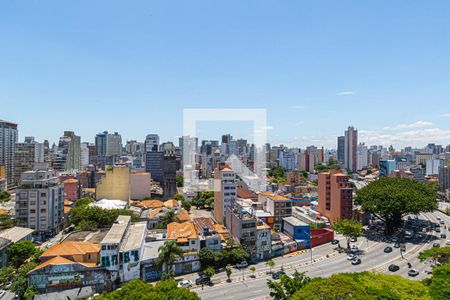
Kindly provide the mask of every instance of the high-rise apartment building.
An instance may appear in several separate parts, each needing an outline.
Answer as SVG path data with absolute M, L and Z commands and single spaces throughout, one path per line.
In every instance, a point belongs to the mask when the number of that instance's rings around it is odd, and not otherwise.
M 95 139 L 96 153 L 97 156 L 118 156 L 122 155 L 122 140 L 121 135 L 116 132 L 113 134 L 108 133 L 108 131 L 103 131 L 105 132 L 97 134 Z
M 353 190 L 349 182 L 349 177 L 345 175 L 339 170 L 330 170 L 330 172 L 319 173 L 318 178 L 318 212 L 327 217 L 331 223 L 341 219 L 348 219 L 352 218 Z
M 219 184 L 219 187 L 215 187 L 214 198 L 214 217 L 218 223 L 225 223 L 225 213 L 228 207 L 232 207 L 236 203 L 237 197 L 237 181 L 235 172 L 226 165 L 221 163 L 218 167 L 216 167 L 214 172 L 215 184 Z
M 355 171 L 357 170 L 357 153 L 358 137 L 358 133 L 356 129 L 354 127 L 350 126 L 345 132 L 344 151 L 344 165 L 348 170 Z
M 54 165 L 57 170 L 80 170 L 81 150 L 81 140 L 80 136 L 75 135 L 74 131 L 64 131 L 64 136 L 60 138 L 57 151 L 55 160 Z
M 362 170 L 362 169 L 367 167 L 368 165 L 368 148 L 364 143 L 360 143 L 357 147 L 357 170 Z
M 14 169 L 14 158 L 15 148 L 17 141 L 18 137 L 18 133 L 17 124 L 10 122 L 0 120 L 0 165 L 4 166 L 6 173 L 7 184 L 9 185 L 13 183 Z
M 18 226 L 34 229 L 38 239 L 43 240 L 56 234 L 63 228 L 64 204 L 64 187 L 56 175 L 56 171 L 48 170 L 36 170 L 24 172 L 21 176 L 20 183 L 16 193 L 16 218 Z
M 146 136 L 145 143 L 145 151 L 148 152 L 153 152 L 158 151 L 160 142 L 159 137 L 157 134 L 149 134 Z
M 342 166 L 344 165 L 345 157 L 345 136 L 339 136 L 337 139 L 337 159 L 340 165 Z
M 449 189 L 450 189 L 450 166 L 443 166 L 439 167 L 439 190 L 443 192 L 444 192 Z
M 20 182 L 21 174 L 24 172 L 32 170 L 35 163 L 40 163 L 44 162 L 44 144 L 35 142 L 34 137 L 26 137 L 24 143 L 16 143 L 15 151 L 14 156 L 14 173 L 13 180 L 14 184 L 18 184 Z
M 81 142 L 80 157 L 80 162 L 81 168 L 84 168 L 88 166 L 89 164 L 89 156 L 90 158 L 89 151 L 89 143 L 87 142 L 83 142 L 82 144 Z

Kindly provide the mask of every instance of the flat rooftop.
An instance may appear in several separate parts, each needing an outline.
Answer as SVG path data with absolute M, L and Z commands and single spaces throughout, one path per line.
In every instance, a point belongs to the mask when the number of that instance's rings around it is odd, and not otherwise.
M 291 216 L 289 217 L 283 218 L 283 222 L 284 221 L 295 226 L 309 226 L 309 224 L 298 219 L 295 217 Z
M 101 242 L 101 244 L 119 244 L 124 236 L 131 219 L 131 216 L 126 216 L 120 215 L 112 226 L 111 228 Z
M 125 252 L 138 249 L 140 248 L 145 239 L 147 222 L 139 222 L 129 226 L 119 251 L 121 252 Z

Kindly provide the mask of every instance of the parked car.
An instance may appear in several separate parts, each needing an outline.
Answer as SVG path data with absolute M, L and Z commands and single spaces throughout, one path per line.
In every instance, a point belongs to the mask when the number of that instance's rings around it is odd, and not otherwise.
M 361 264 L 361 259 L 357 257 L 355 257 L 351 262 L 352 265 L 357 265 Z
M 435 218 L 438 219 L 436 220 L 441 221 L 441 218 L 439 216 Z
M 385 253 L 389 253 L 392 252 L 393 248 L 392 250 L 392 247 L 388 247 L 390 246 L 386 247 L 385 246 L 384 251 Z
M 442 219 L 439 223 L 442 225 L 446 224 L 445 223 Z
M 244 260 L 240 263 L 236 264 L 236 268 L 240 269 L 243 268 L 247 268 L 248 266 L 248 264 L 246 260 Z
M 389 264 L 388 270 L 392 272 L 395 272 L 399 270 L 400 268 L 398 265 L 392 264 L 390 266 Z
M 350 254 L 347 255 L 347 260 L 351 260 L 356 256 L 354 255 L 350 253 Z
M 436 227 L 435 230 L 435 232 L 440 233 L 441 232 L 440 227 Z
M 400 248 L 400 244 L 398 241 L 396 243 L 395 241 L 394 248 Z
M 209 276 L 204 275 L 200 275 L 195 281 L 196 285 L 206 284 L 210 284 L 211 282 L 211 280 Z
M 359 248 L 355 246 L 354 245 L 351 249 L 351 253 L 358 253 L 359 252 Z
M 417 270 L 413 269 L 412 269 L 408 271 L 408 275 L 412 277 L 414 277 L 418 275 L 419 273 Z
M 278 271 L 272 274 L 272 276 L 273 279 L 280 279 L 278 278 L 282 275 L 284 275 L 287 274 L 283 271 Z
M 178 282 L 177 286 L 180 288 L 189 288 L 193 286 L 193 285 L 192 281 L 188 280 L 182 280 Z
M 440 236 L 441 238 L 445 239 L 447 237 L 445 233 L 441 233 Z
M 357 241 L 357 237 L 351 237 L 350 241 L 352 242 L 356 242 Z
M 446 245 L 450 245 L 450 240 L 447 240 L 446 243 Z
M 334 240 L 331 241 L 331 244 L 335 245 L 339 244 L 339 240 L 334 239 Z
M 433 243 L 433 247 L 437 247 L 436 248 L 440 247 L 440 244 L 436 242 L 437 243 Z

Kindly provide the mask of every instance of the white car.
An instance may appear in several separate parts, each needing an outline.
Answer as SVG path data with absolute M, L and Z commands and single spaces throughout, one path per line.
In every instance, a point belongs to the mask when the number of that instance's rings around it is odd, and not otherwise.
M 248 266 L 248 264 L 246 260 L 244 260 L 240 263 L 236 264 L 236 268 L 240 269 L 243 268 L 247 268 Z
M 356 256 L 352 254 L 348 254 L 347 256 L 347 260 L 353 260 Z
M 450 245 L 450 240 L 447 240 L 446 243 L 446 245 Z
M 189 288 L 193 286 L 193 285 L 192 281 L 188 280 L 181 280 L 180 283 L 179 281 L 177 286 L 180 288 Z

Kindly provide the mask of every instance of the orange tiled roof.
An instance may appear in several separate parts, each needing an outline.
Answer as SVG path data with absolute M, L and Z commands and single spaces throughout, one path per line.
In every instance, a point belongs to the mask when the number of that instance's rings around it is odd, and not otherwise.
M 164 203 L 162 201 L 158 200 L 144 200 L 137 202 L 135 205 L 139 207 L 150 208 L 156 208 L 163 207 L 164 205 Z
M 70 213 L 70 212 L 72 208 L 73 207 L 68 206 L 64 206 L 64 214 L 66 214 Z
M 152 218 L 157 217 L 155 216 L 163 210 L 163 208 L 161 207 L 157 208 L 156 208 L 150 211 L 147 216 L 148 218 Z
M 220 224 L 214 224 L 214 229 L 216 230 L 220 237 L 222 241 L 225 241 L 227 237 L 231 236 L 230 235 L 229 232 L 226 228 L 226 227 Z
M 69 206 L 73 205 L 73 202 L 68 200 L 64 200 L 64 204 L 65 206 Z
M 291 200 L 283 196 L 277 195 L 275 196 L 270 197 L 272 200 L 277 201 L 284 201 Z
M 45 250 L 41 257 L 65 256 L 76 255 L 83 255 L 89 253 L 98 253 L 100 250 L 100 246 L 99 244 L 87 242 L 63 241 L 63 242 L 55 245 Z
M 3 209 L 0 209 L 0 215 L 3 215 L 8 213 L 8 211 Z
M 273 194 L 274 193 L 267 191 L 263 191 L 265 192 L 261 192 L 260 195 L 265 196 L 272 196 Z
M 191 220 L 190 219 L 190 216 L 188 211 L 184 209 L 181 209 L 181 210 L 177 215 L 178 220 L 182 222 L 187 221 Z
M 169 200 L 168 200 L 164 202 L 164 206 L 169 207 L 167 208 L 171 208 L 178 207 L 179 206 L 179 202 L 177 200 L 171 199 Z
M 27 273 L 30 273 L 36 270 L 41 269 L 49 265 L 68 264 L 74 264 L 78 263 L 83 265 L 87 267 L 94 267 L 97 265 L 94 263 L 85 263 L 75 262 L 60 256 L 57 256 L 43 263 L 42 263 L 32 270 Z
M 208 226 L 209 230 L 213 230 L 214 228 L 214 223 L 211 218 L 204 217 L 200 217 L 198 218 L 193 219 L 193 223 L 196 229 L 197 233 L 202 233 L 204 232 L 204 228 Z
M 181 223 L 174 222 L 167 224 L 167 239 L 177 240 L 178 241 L 181 239 L 189 239 L 198 238 L 198 236 L 194 226 L 192 222 L 185 222 Z
M 63 183 L 78 183 L 78 180 L 76 179 L 71 178 L 64 180 Z

